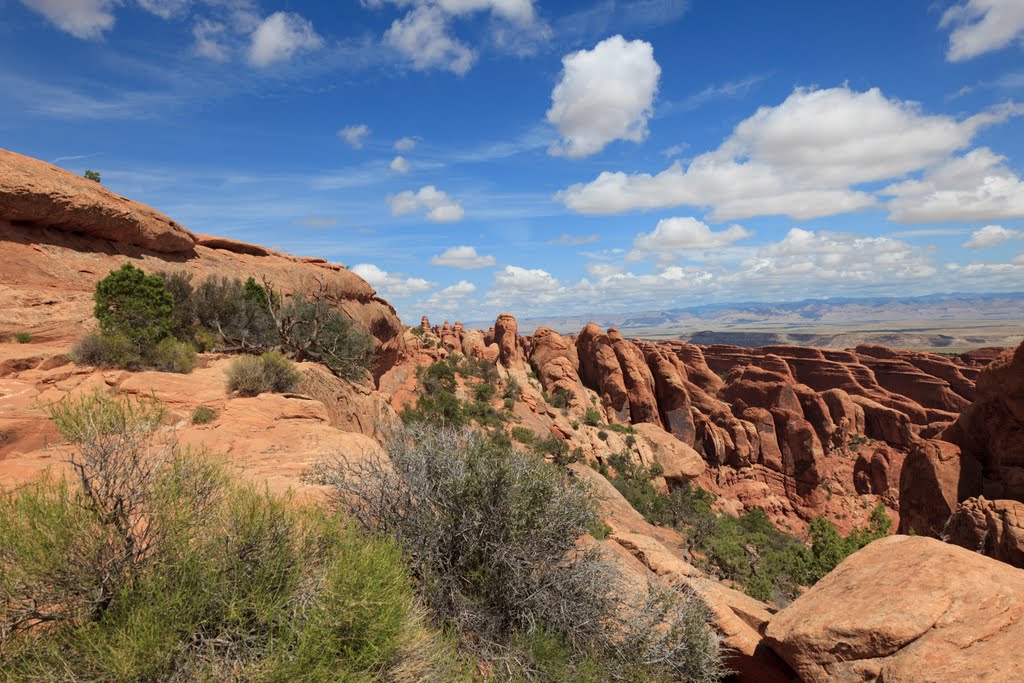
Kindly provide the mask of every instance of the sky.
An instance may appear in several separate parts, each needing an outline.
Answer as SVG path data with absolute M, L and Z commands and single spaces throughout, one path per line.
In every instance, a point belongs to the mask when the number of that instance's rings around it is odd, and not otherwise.
M 0 0 L 0 146 L 77 172 L 100 171 L 104 186 L 162 211 L 195 232 L 220 235 L 346 264 L 395 305 L 404 322 L 493 319 L 500 311 L 528 317 L 645 311 L 727 302 L 1024 290 L 1024 0 L 865 0 L 856 3 L 791 0 L 334 0 Z

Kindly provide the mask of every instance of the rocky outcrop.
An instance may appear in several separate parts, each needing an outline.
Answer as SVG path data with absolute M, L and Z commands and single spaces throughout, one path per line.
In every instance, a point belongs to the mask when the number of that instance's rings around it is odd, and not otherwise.
M 1021 566 L 1024 562 L 1019 550 L 1021 535 L 1020 512 L 1024 497 L 1024 343 L 1005 352 L 978 374 L 975 390 L 977 398 L 942 434 L 943 441 L 933 440 L 917 444 L 905 460 L 900 487 L 901 529 L 947 538 L 952 542 Z
M 576 339 L 576 346 L 580 363 L 580 375 L 585 385 L 597 392 L 608 418 L 620 422 L 628 422 L 630 415 L 629 399 L 622 370 L 610 339 L 596 324 L 590 323 L 580 333 Z
M 792 670 L 763 642 L 763 634 L 773 614 L 768 606 L 709 578 L 689 563 L 680 548 L 683 539 L 674 531 L 650 525 L 629 504 L 605 478 L 587 466 L 575 464 L 569 467 L 573 474 L 589 486 L 600 506 L 603 517 L 612 530 L 602 549 L 614 558 L 628 585 L 643 587 L 648 579 L 658 578 L 693 592 L 706 604 L 711 614 L 710 625 L 721 635 L 726 664 L 740 683 L 788 683 L 793 680 Z
M 956 681 L 990 681 L 997 683 L 1024 680 L 1024 661 L 1018 655 L 1019 644 L 1024 641 L 1024 572 L 964 549 L 927 538 L 895 536 L 873 542 L 850 557 L 798 599 L 771 619 L 766 630 L 766 643 L 788 663 L 805 683 Z
M 977 398 L 943 434 L 943 438 L 959 445 L 964 454 L 972 457 L 980 463 L 984 474 L 984 495 L 990 499 L 1006 499 L 1024 501 L 1024 342 L 1014 350 L 1006 351 L 982 371 L 978 377 L 976 386 Z
M 517 322 L 514 316 L 510 314 L 504 313 L 497 317 L 494 329 L 493 343 L 497 344 L 499 351 L 499 360 L 506 368 L 510 368 L 519 363 L 523 360 L 518 341 L 518 333 Z
M 0 220 L 32 225 L 41 242 L 48 241 L 44 233 L 47 229 L 73 233 L 143 248 L 159 253 L 176 254 L 191 252 L 196 243 L 195 236 L 182 226 L 152 208 L 114 194 L 100 184 L 38 160 L 0 149 Z
M 630 413 L 630 421 L 634 423 L 649 423 L 661 426 L 657 401 L 654 394 L 654 380 L 643 354 L 635 345 L 625 340 L 617 329 L 610 328 L 608 336 L 622 372 Z
M 1018 501 L 1002 500 L 991 501 L 981 497 L 968 499 L 962 502 L 947 522 L 943 530 L 943 540 L 983 554 L 1014 566 L 1024 568 L 1024 503 Z
M 127 261 L 149 272 L 179 271 L 192 275 L 194 282 L 210 276 L 267 278 L 283 293 L 317 290 L 322 282 L 327 300 L 371 334 L 377 351 L 374 374 L 378 377 L 406 353 L 403 325 L 390 305 L 379 297 L 364 280 L 341 266 L 323 260 L 291 256 L 228 238 L 194 235 L 152 208 L 115 195 L 99 184 L 33 159 L 0 150 L 0 336 L 25 331 L 40 341 L 73 342 L 94 328 L 92 293 L 97 281 Z
M 900 482 L 900 532 L 938 536 L 960 501 L 980 493 L 982 485 L 981 467 L 973 457 L 962 453 L 959 447 L 951 443 L 936 440 L 918 442 L 908 454 L 903 464 Z
M 195 235 L 195 244 L 213 249 L 219 249 L 235 253 L 257 256 L 269 256 L 277 253 L 272 250 L 261 246 L 227 238 L 207 235 Z

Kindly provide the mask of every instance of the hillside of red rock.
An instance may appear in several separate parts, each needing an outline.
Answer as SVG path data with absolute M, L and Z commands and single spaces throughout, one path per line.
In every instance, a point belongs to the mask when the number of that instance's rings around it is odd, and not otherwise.
M 0 338 L 22 331 L 41 341 L 72 343 L 94 327 L 92 293 L 97 281 L 128 260 L 147 271 L 185 271 L 198 280 L 211 276 L 266 278 L 284 292 L 309 290 L 316 279 L 327 284 L 327 298 L 371 333 L 376 341 L 378 375 L 396 362 L 404 354 L 403 326 L 392 308 L 366 282 L 343 267 L 318 258 L 299 258 L 229 239 L 195 235 L 158 211 L 110 192 L 97 183 L 43 162 L 0 149 L 0 300 Z
M 571 475 L 591 487 L 609 530 L 600 541 L 585 534 L 629 577 L 660 577 L 703 598 L 738 681 L 1019 681 L 1024 675 L 1014 644 L 1024 638 L 1024 571 L 1024 534 L 1024 345 L 1009 351 L 986 349 L 953 357 L 867 346 L 843 351 L 785 346 L 755 348 L 632 340 L 590 323 L 572 337 L 544 328 L 521 335 L 514 315 L 502 314 L 490 330 L 469 330 L 459 323 L 406 329 L 391 306 L 345 267 L 224 238 L 195 235 L 162 214 L 45 163 L 0 150 L 0 487 L 16 486 L 49 467 L 60 467 L 59 440 L 44 411 L 51 402 L 97 390 L 155 397 L 169 409 L 169 425 L 182 443 L 221 454 L 245 476 L 310 497 L 321 494 L 300 475 L 323 456 L 379 454 L 383 430 L 422 392 L 417 369 L 454 353 L 481 360 L 522 389 L 510 406 L 515 424 L 539 437 L 558 437 L 587 461 L 569 465 Z M 205 353 L 191 374 L 105 370 L 75 365 L 65 355 L 74 342 L 93 329 L 92 294 L 96 281 L 127 260 L 150 272 L 182 270 L 197 276 L 266 277 L 284 291 L 302 291 L 318 281 L 327 283 L 330 300 L 377 339 L 374 378 L 344 381 L 317 364 L 301 363 L 302 381 L 296 393 L 240 398 L 224 389 L 229 357 Z M 722 510 L 764 509 L 784 529 L 800 533 L 815 516 L 825 515 L 844 531 L 864 527 L 878 501 L 909 536 L 886 537 L 861 549 L 783 610 L 757 601 L 695 566 L 680 532 L 650 524 L 594 467 L 625 451 L 637 463 L 657 468 L 656 484 L 663 492 L 693 481 L 716 493 Z M 216 411 L 209 424 L 193 424 L 189 416 L 201 405 Z M 20 331 L 33 336 L 27 345 L 3 340 Z
M 519 335 L 514 317 L 504 313 L 487 332 L 468 331 L 459 323 L 431 328 L 425 318 L 420 325 L 437 349 L 427 348 L 422 337 L 411 336 L 406 343 L 433 357 L 454 352 L 498 363 L 530 389 L 525 398 L 538 408 L 529 415 L 539 433 L 552 432 L 587 453 L 589 460 L 604 460 L 621 445 L 614 439 L 595 440 L 592 430 L 578 424 L 589 408 L 599 409 L 603 422 L 635 425 L 645 434 L 657 432 L 674 435 L 675 449 L 694 454 L 706 467 L 699 482 L 739 507 L 759 507 L 790 528 L 800 529 L 815 516 L 826 514 L 845 530 L 857 527 L 879 500 L 888 507 L 894 519 L 899 516 L 901 470 L 909 453 L 951 447 L 935 440 L 976 397 L 975 382 L 984 364 L 972 356 L 954 357 L 869 346 L 843 351 L 790 346 L 747 348 L 721 345 L 702 347 L 682 342 L 626 340 L 615 328 L 605 331 L 590 323 L 574 336 L 564 336 L 542 326 L 531 335 Z M 567 396 L 567 408 L 562 412 L 543 407 L 542 394 Z M 394 387 L 393 377 L 382 380 L 382 391 Z

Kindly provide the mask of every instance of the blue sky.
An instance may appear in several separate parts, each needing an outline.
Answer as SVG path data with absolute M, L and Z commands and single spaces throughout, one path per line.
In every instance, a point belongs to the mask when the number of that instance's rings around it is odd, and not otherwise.
M 0 146 L 74 170 L 98 169 L 107 187 L 164 211 L 196 232 L 217 234 L 344 263 L 371 281 L 406 320 L 485 320 L 504 310 L 527 316 L 649 310 L 717 302 L 1024 289 L 1024 3 L 1020 0 L 870 0 L 859 2 L 664 0 L 369 0 L 325 3 L 240 0 L 0 0 Z

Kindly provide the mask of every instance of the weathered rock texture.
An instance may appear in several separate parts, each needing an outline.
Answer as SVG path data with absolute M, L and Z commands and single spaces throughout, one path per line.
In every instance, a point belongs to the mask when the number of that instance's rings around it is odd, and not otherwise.
M 793 603 L 772 618 L 766 630 L 766 641 L 807 683 L 848 682 L 909 683 L 923 681 L 988 681 L 995 683 L 1024 680 L 1024 661 L 1018 653 L 1024 638 L 1024 572 L 978 554 L 926 537 L 893 536 L 876 541 L 853 555 Z
M 95 183 L 34 159 L 0 150 L 0 337 L 24 331 L 40 341 L 73 342 L 94 328 L 92 293 L 97 281 L 128 260 L 147 271 L 185 271 L 197 279 L 214 276 L 269 278 L 284 293 L 308 291 L 317 287 L 316 280 L 326 283 L 328 300 L 374 336 L 377 355 L 374 375 L 379 376 L 405 354 L 404 329 L 393 308 L 362 279 L 342 266 L 315 259 L 295 257 L 227 238 L 196 236 L 150 207 L 117 196 Z
M 643 452 L 645 439 L 632 447 L 617 433 L 580 423 L 596 409 L 602 421 L 668 434 L 707 464 L 698 482 L 721 496 L 738 510 L 755 506 L 798 531 L 817 515 L 830 516 L 844 532 L 864 525 L 871 510 L 881 501 L 905 531 L 938 536 L 961 500 L 1024 485 L 1014 468 L 1021 455 L 1016 422 L 962 453 L 956 444 L 936 438 L 956 431 L 965 420 L 974 420 L 963 428 L 974 432 L 1013 416 L 1016 386 L 1004 379 L 1006 360 L 981 373 L 992 353 L 951 357 L 865 345 L 848 351 L 790 346 L 750 348 L 722 345 L 703 347 L 676 341 L 654 342 L 627 339 L 615 328 L 605 331 L 591 322 L 573 337 L 542 327 L 529 336 L 520 334 L 514 317 L 505 313 L 488 332 L 466 330 L 461 323 L 422 327 L 421 335 L 407 335 L 419 365 L 455 352 L 496 363 L 523 384 L 524 395 L 516 407 L 517 418 L 541 439 L 553 433 L 593 462 L 627 450 L 640 462 L 655 462 Z M 414 373 L 396 369 L 385 384 L 396 410 L 416 399 Z M 685 475 L 664 479 L 669 487 L 694 478 L 692 466 Z M 998 487 L 987 473 L 983 490 L 979 462 L 998 474 Z M 1003 398 L 988 400 L 974 384 L 980 372 L 979 385 Z M 989 442 L 997 457 L 973 453 Z M 552 396 L 566 408 L 552 408 Z
M 97 183 L 38 160 L 0 149 L 0 218 L 10 221 L 32 224 L 40 233 L 47 228 L 77 233 L 90 237 L 141 247 L 155 252 L 172 254 L 192 252 L 197 238 L 182 226 L 152 208 L 117 195 Z

